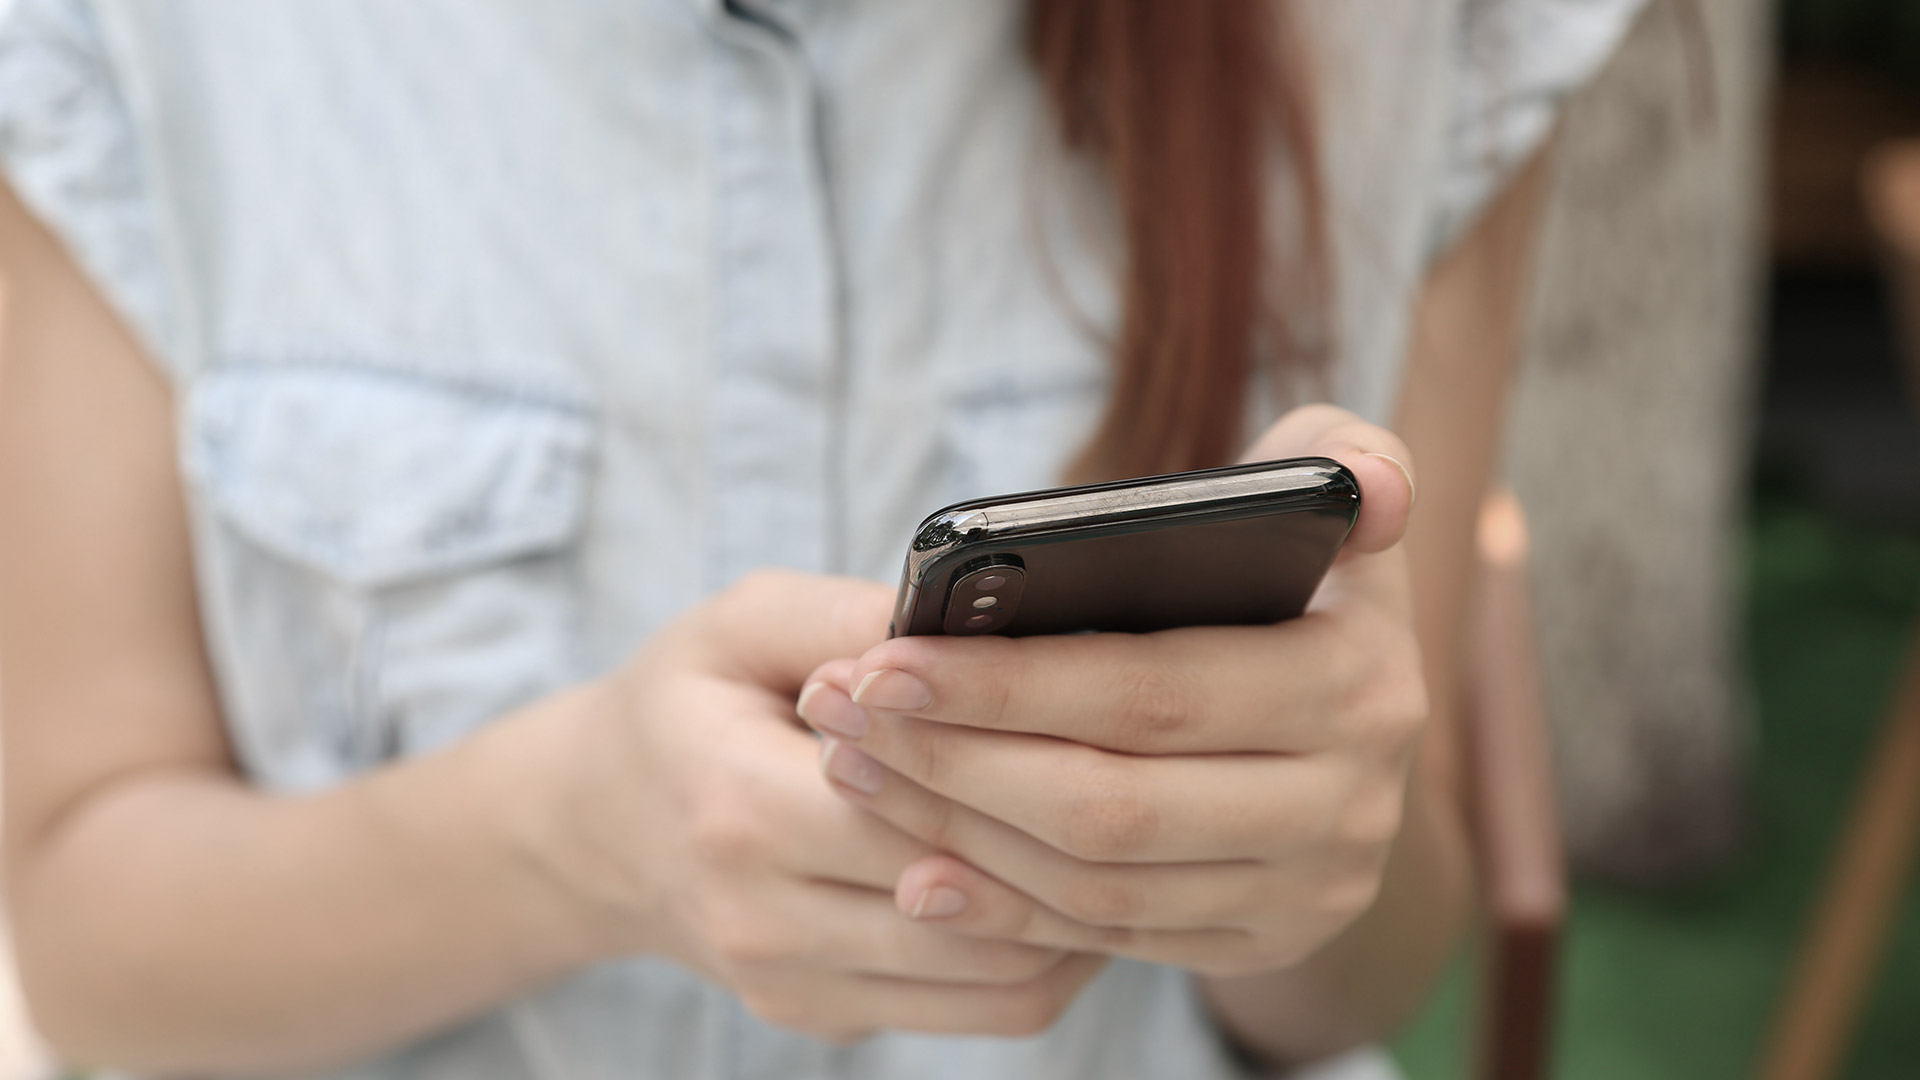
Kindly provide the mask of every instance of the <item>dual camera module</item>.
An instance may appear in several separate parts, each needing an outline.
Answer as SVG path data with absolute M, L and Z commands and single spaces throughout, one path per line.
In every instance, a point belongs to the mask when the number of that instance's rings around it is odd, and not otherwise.
M 994 559 L 964 570 L 955 576 L 949 589 L 944 619 L 944 630 L 947 635 L 974 635 L 994 633 L 1007 625 L 1017 611 L 1026 578 L 1024 568 L 1014 561 Z

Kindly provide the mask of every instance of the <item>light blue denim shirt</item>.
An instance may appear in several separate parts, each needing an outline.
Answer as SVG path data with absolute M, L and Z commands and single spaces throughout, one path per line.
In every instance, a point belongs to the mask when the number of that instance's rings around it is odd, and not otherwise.
M 0 17 L 0 165 L 134 328 L 175 386 L 205 629 L 234 746 L 248 778 L 267 790 L 307 791 L 451 742 L 508 710 L 614 666 L 668 618 L 761 564 L 893 579 L 915 521 L 946 501 L 1049 484 L 1093 427 L 1110 379 L 1099 328 L 1115 323 L 1114 239 L 1098 182 L 1060 152 L 1022 49 L 1016 0 L 328 0 L 15 1 Z M 1341 351 L 1324 395 L 1383 421 L 1396 401 L 1409 304 L 1426 266 L 1549 126 L 1555 101 L 1606 56 L 1639 0 L 1313 0 L 1305 6 L 1325 126 Z M 890 1035 L 840 1048 L 763 1026 L 727 995 L 664 963 L 638 960 L 599 966 L 344 1076 L 394 1078 L 1226 1077 L 1236 1075 L 1183 972 L 1117 962 L 1048 1034 L 1019 1041 Z M 1248 420 L 1265 421 L 1299 391 L 1265 385 Z M 1330 1076 L 1374 1076 L 1382 1061 L 1365 1055 L 1329 1067 Z

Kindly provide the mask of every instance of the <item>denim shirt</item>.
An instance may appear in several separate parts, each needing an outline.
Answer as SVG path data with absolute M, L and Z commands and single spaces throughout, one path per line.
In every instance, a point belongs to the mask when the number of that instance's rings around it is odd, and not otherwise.
M 1024 51 L 1016 0 L 337 0 L 299 5 L 283 0 L 16 0 L 0 14 L 0 166 L 129 323 L 173 384 L 205 633 L 232 742 L 248 780 L 268 791 L 309 791 L 450 743 L 511 709 L 613 667 L 664 622 L 758 565 L 894 579 L 913 524 L 943 502 L 1051 483 L 1096 422 L 1111 378 L 1101 330 L 1115 325 L 1117 237 L 1100 181 L 1061 151 Z M 1426 267 L 1548 128 L 1556 101 L 1609 53 L 1639 0 L 1316 0 L 1302 5 L 1322 110 L 1341 351 L 1321 395 L 1382 421 L 1395 406 L 1410 304 Z M 1185 973 L 1135 962 L 1112 964 L 1050 1032 L 1026 1040 L 889 1035 L 838 1047 L 763 1026 L 726 994 L 665 963 L 633 959 L 585 971 L 399 1052 L 332 1075 L 374 1078 L 1223 1077 L 1237 1075 Z M 1263 384 L 1247 419 L 1263 424 L 1302 390 Z M 1328 1076 L 1380 1075 L 1382 1059 L 1363 1055 L 1328 1067 Z

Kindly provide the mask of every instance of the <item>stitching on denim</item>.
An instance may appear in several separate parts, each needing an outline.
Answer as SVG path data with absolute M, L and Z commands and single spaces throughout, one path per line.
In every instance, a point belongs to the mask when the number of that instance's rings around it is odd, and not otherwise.
M 598 412 L 587 400 L 587 395 L 549 384 L 515 380 L 489 372 L 453 371 L 425 361 L 441 354 L 419 353 L 388 353 L 375 350 L 331 350 L 314 347 L 292 347 L 274 350 L 233 351 L 201 373 L 200 378 L 270 378 L 289 373 L 322 372 L 408 384 L 481 401 L 496 401 L 542 408 L 597 423 Z
M 414 538 L 400 548 L 368 549 L 300 529 L 311 504 L 291 494 L 254 486 L 236 498 L 234 456 L 217 413 L 191 415 L 187 464 L 233 528 L 259 542 L 309 564 L 343 584 L 359 589 L 373 589 L 412 578 L 437 576 L 562 546 L 580 532 L 599 429 L 591 413 L 564 403 L 498 393 L 497 388 L 375 368 L 355 368 L 353 378 L 368 376 L 443 393 L 452 389 L 494 415 L 518 414 L 512 422 L 524 436 L 512 453 L 537 456 L 540 483 L 524 493 L 510 513 L 502 510 L 495 492 L 478 492 L 471 527 Z M 270 379 L 291 372 L 286 365 L 226 368 L 233 377 Z

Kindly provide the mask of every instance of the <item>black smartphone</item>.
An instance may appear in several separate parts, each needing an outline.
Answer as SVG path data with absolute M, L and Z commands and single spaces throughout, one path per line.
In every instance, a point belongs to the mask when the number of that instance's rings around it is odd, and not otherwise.
M 907 557 L 889 636 L 994 634 L 1012 636 L 1099 631 L 1145 632 L 1184 626 L 1274 623 L 1300 615 L 1337 554 L 1360 511 L 1358 482 L 1344 466 L 1327 458 L 1299 458 L 1008 495 L 953 504 L 927 517 L 915 533 Z

